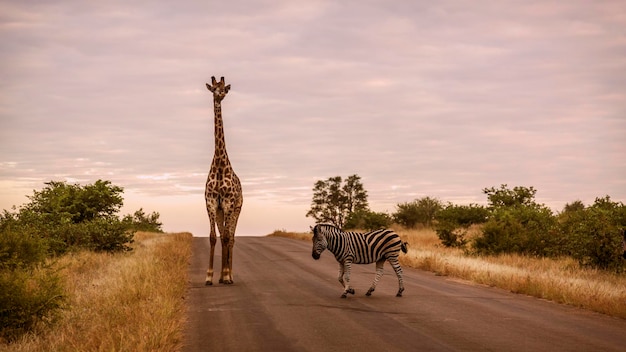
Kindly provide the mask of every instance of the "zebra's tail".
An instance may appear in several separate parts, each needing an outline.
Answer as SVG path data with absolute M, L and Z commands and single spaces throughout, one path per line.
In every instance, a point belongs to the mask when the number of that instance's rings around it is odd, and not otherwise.
M 401 242 L 401 249 L 403 253 L 407 253 L 408 249 L 407 250 L 408 244 L 408 242 Z

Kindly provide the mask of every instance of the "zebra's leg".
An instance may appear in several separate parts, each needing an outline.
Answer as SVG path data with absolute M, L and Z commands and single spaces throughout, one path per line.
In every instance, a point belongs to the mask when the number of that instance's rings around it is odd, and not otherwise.
M 383 269 L 385 260 L 384 258 L 379 260 L 376 263 L 376 274 L 373 282 L 366 294 L 366 296 L 370 296 L 371 294 L 375 289 L 379 281 L 381 276 L 383 275 Z
M 344 264 L 344 269 L 343 267 L 344 273 L 344 291 L 342 295 L 341 294 L 341 298 L 346 298 L 348 293 L 352 294 L 356 294 L 355 293 L 354 289 L 350 287 L 350 282 L 351 262 L 347 260 Z
M 396 295 L 396 297 L 402 297 L 402 294 L 404 290 L 403 279 L 403 272 L 397 257 L 391 257 L 389 258 L 388 259 L 389 263 L 391 264 L 398 278 L 399 285 L 399 289 Z
M 340 262 L 339 265 L 339 269 L 338 280 L 343 287 L 345 288 L 343 276 L 344 276 L 344 264 Z

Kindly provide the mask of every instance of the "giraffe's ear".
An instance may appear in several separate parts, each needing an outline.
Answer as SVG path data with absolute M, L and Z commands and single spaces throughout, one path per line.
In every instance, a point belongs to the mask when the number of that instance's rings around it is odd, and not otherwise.
M 225 93 L 229 93 L 228 92 L 230 89 L 230 84 L 229 84 L 225 86 Z
M 214 90 L 212 86 L 211 86 L 207 83 L 206 82 L 206 86 L 209 91 L 214 92 Z

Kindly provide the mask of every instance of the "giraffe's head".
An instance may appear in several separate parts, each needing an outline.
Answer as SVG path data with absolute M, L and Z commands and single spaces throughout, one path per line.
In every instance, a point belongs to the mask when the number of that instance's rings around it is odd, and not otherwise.
M 206 85 L 207 89 L 209 90 L 213 93 L 214 99 L 217 102 L 221 102 L 228 92 L 230 88 L 230 83 L 229 85 L 225 85 L 224 77 L 221 77 L 220 81 L 218 82 L 214 76 L 212 76 L 212 83 L 210 86 L 207 82 Z

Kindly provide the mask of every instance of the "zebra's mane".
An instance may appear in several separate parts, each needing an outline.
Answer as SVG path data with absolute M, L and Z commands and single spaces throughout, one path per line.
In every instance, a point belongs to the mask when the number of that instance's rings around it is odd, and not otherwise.
M 321 223 L 316 225 L 318 227 L 325 227 L 334 229 L 338 231 L 345 232 L 342 229 L 332 224 L 328 223 Z
M 315 225 L 319 227 L 329 228 L 338 232 L 342 234 L 355 235 L 364 235 L 364 233 L 360 232 L 350 231 L 346 231 L 333 224 L 329 223 L 322 223 Z

